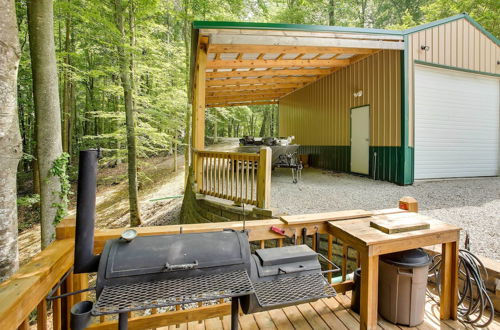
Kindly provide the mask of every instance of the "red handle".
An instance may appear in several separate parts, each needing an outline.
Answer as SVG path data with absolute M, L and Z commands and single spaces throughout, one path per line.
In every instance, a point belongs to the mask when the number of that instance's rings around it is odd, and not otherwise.
M 279 228 L 274 226 L 273 227 L 272 225 L 271 230 L 274 232 L 281 235 L 285 235 L 285 230 Z

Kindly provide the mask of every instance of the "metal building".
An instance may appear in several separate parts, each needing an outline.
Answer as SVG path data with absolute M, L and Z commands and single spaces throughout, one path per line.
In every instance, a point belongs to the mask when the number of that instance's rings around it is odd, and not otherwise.
M 216 22 L 193 22 L 192 80 L 193 92 L 193 148 L 204 149 L 204 108 L 209 107 L 279 103 L 279 132 L 281 136 L 294 135 L 302 153 L 308 154 L 312 166 L 367 175 L 373 178 L 401 184 L 411 184 L 416 179 L 486 176 L 498 176 L 500 165 L 500 41 L 466 14 L 462 14 L 403 31 L 304 25 Z

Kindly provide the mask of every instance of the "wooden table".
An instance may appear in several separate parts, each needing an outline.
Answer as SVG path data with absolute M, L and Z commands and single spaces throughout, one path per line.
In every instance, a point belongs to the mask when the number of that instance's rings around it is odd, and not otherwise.
M 362 270 L 361 277 L 360 328 L 365 329 L 376 329 L 378 313 L 378 276 L 379 256 L 384 254 L 433 245 L 442 243 L 442 271 L 440 309 L 440 319 L 457 319 L 458 285 L 458 242 L 461 228 L 412 212 L 403 213 L 328 222 L 327 228 L 328 232 L 359 252 Z M 389 219 L 399 220 L 403 219 L 414 220 L 424 220 L 430 224 L 430 229 L 417 230 L 403 233 L 387 234 L 369 226 L 372 219 Z

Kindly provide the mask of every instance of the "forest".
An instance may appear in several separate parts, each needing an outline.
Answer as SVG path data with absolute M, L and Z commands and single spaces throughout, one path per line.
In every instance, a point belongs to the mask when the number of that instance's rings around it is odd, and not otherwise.
M 103 154 L 102 166 L 111 167 L 126 163 L 130 225 L 137 226 L 142 222 L 137 191 L 148 177 L 141 169 L 152 158 L 173 155 L 175 159 L 189 149 L 190 106 L 188 96 L 191 35 L 191 22 L 197 20 L 291 23 L 396 29 L 403 29 L 460 13 L 466 12 L 496 36 L 500 36 L 500 2 L 496 0 L 197 0 L 15 0 L 0 0 L 0 149 L 0 281 L 15 272 L 18 266 L 17 234 L 36 223 L 41 223 L 41 243 L 43 248 L 54 239 L 54 228 L 65 216 L 74 194 L 79 149 L 100 148 Z M 276 105 L 206 109 L 207 137 L 272 136 L 278 134 Z

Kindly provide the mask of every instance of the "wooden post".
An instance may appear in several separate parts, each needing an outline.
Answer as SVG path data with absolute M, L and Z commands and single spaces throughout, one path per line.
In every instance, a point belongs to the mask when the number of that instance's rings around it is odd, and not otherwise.
M 327 244 L 327 257 L 329 261 L 332 261 L 333 247 L 333 236 L 329 234 L 328 233 Z M 329 282 L 331 285 L 332 278 L 332 273 L 330 272 L 331 273 L 327 273 L 328 280 L 328 284 Z M 332 265 L 330 264 L 328 264 L 328 270 L 330 270 L 332 269 Z
M 418 203 L 416 199 L 412 197 L 407 197 L 404 197 L 399 200 L 399 208 L 411 212 L 418 212 Z
M 364 329 L 373 330 L 377 329 L 378 307 L 378 271 L 379 257 L 377 256 L 370 255 L 370 251 L 364 251 L 360 253 L 361 257 L 361 282 L 360 321 L 360 329 Z
M 441 281 L 440 313 L 440 319 L 448 319 L 450 318 L 456 320 L 457 318 L 458 290 L 458 242 L 456 241 L 442 244 Z
M 207 47 L 208 39 L 204 37 L 201 37 L 198 43 L 194 82 L 193 85 L 192 128 L 192 147 L 196 150 L 204 150 L 205 126 L 205 94 L 206 74 L 207 52 Z
M 257 190 L 257 204 L 259 208 L 266 209 L 270 209 L 271 183 L 271 172 L 272 150 L 268 147 L 264 147 L 260 149 L 259 165 L 258 167 Z
M 40 330 L 44 330 L 48 329 L 47 314 L 47 302 L 44 298 L 43 300 L 41 300 L 37 307 L 37 329 Z

